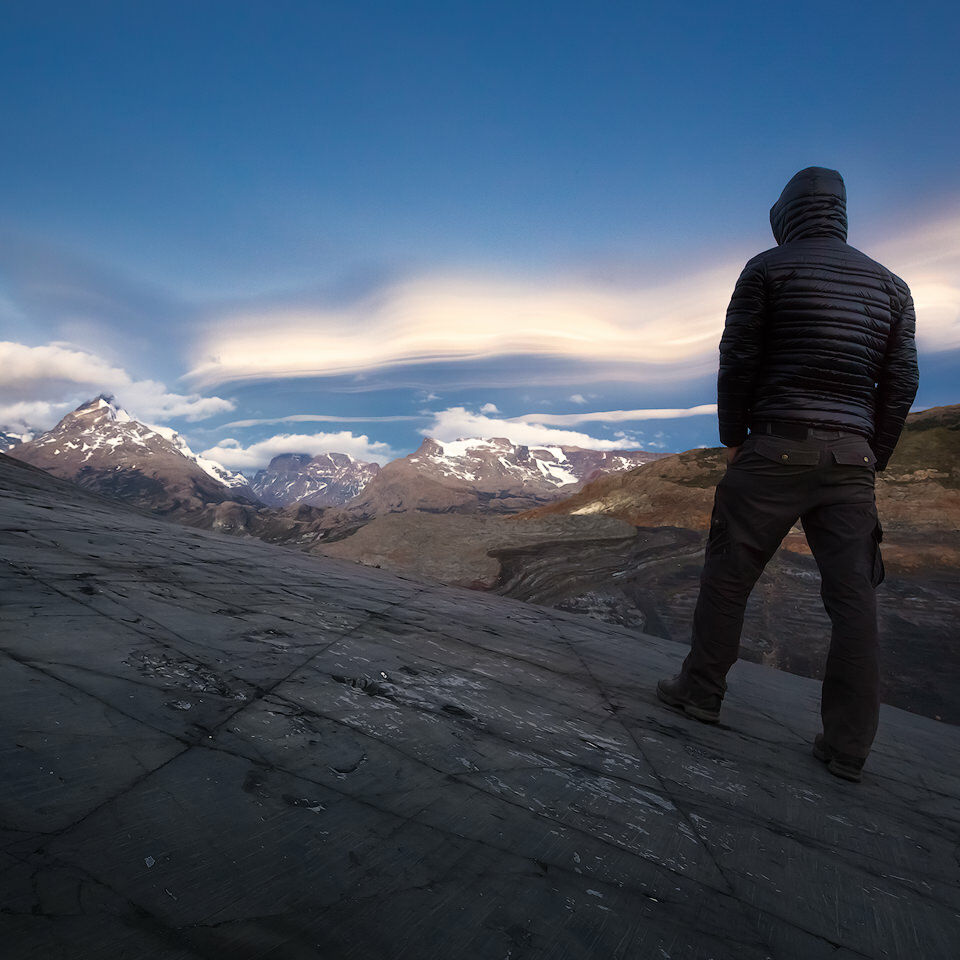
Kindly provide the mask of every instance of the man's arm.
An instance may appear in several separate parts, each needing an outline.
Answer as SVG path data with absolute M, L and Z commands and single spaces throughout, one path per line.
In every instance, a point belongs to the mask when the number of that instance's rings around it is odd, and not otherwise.
M 872 445 L 877 460 L 876 465 L 877 470 L 885 469 L 898 440 L 906 417 L 917 393 L 919 377 L 915 339 L 915 313 L 913 301 L 907 286 L 897 278 L 899 313 L 894 316 L 886 353 L 878 384 L 875 433 Z
M 729 447 L 740 446 L 747 436 L 748 418 L 756 376 L 762 358 L 763 332 L 766 314 L 765 270 L 763 262 L 756 259 L 748 263 L 738 279 L 727 311 L 724 331 L 720 345 L 720 362 L 718 380 L 718 416 L 721 443 Z

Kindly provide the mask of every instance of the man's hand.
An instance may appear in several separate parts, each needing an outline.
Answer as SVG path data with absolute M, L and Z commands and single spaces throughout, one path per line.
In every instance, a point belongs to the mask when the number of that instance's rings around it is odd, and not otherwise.
M 739 453 L 741 448 L 741 444 L 736 446 L 730 446 L 726 448 L 727 460 L 727 465 L 731 464 Z

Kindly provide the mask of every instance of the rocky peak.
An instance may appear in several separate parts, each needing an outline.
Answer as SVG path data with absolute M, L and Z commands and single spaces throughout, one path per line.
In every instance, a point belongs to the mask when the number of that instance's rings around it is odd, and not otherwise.
M 183 496 L 198 503 L 218 502 L 236 496 L 250 501 L 254 499 L 245 478 L 228 470 L 218 463 L 195 454 L 181 436 L 172 428 L 143 423 L 130 416 L 111 394 L 101 394 L 68 413 L 53 429 L 11 450 L 12 455 L 65 479 L 80 481 L 89 488 L 152 508 L 154 504 Z M 172 490 L 182 491 L 174 497 Z
M 129 414 L 121 407 L 112 394 L 104 393 L 82 404 L 63 418 L 58 426 L 65 425 L 78 421 L 89 423 L 108 421 L 126 423 L 132 420 Z
M 335 467 L 344 468 L 349 466 L 358 462 L 348 454 L 336 452 L 325 452 L 317 455 L 314 459 L 318 464 L 328 464 Z
M 427 437 L 422 442 L 419 448 L 415 452 L 411 457 L 438 456 L 442 456 L 444 448 L 440 442 L 432 438 Z
M 306 453 L 286 453 L 272 457 L 266 470 L 275 473 L 284 473 L 302 470 L 312 459 L 311 455 Z M 260 471 L 261 474 L 266 471 Z
M 413 511 L 433 513 L 515 513 L 552 500 L 576 489 L 585 479 L 598 473 L 631 469 L 661 456 L 644 451 L 597 451 L 548 445 L 541 447 L 515 444 L 503 437 L 489 438 L 461 438 L 451 441 L 426 438 L 414 453 L 387 464 L 360 496 L 344 507 L 351 522 L 390 513 Z
M 251 486 L 259 499 L 270 507 L 281 507 L 299 503 L 317 507 L 339 506 L 359 495 L 368 483 L 379 472 L 379 464 L 357 460 L 348 454 L 331 451 L 312 456 L 304 453 L 281 454 L 273 458 L 266 469 L 258 471 Z
M 452 441 L 439 441 L 429 437 L 409 460 L 438 479 L 459 480 L 472 484 L 485 491 L 496 492 L 506 489 L 538 495 L 550 494 L 558 490 L 572 491 L 589 477 L 600 473 L 633 468 L 655 459 L 659 455 L 641 451 L 599 451 L 556 445 L 533 446 L 513 443 L 505 438 L 462 438 Z

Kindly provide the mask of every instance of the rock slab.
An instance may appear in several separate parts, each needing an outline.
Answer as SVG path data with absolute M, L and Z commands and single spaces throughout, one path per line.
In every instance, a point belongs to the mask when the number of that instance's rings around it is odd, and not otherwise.
M 955 958 L 960 939 L 960 746 L 957 729 L 886 707 L 863 785 L 835 781 L 808 753 L 817 725 L 818 684 L 752 664 L 737 665 L 718 728 L 692 723 L 655 702 L 652 685 L 679 665 L 680 645 L 572 615 L 172 524 L 99 499 L 0 455 L 0 935 L 5 958 L 204 958 L 217 956 L 405 960 L 576 958 Z

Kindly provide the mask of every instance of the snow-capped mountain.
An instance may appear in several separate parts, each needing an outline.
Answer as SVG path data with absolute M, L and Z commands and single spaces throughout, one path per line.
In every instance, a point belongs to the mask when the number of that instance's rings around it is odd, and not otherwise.
M 108 395 L 102 395 L 82 405 L 66 416 L 50 431 L 10 449 L 8 454 L 90 489 L 156 510 L 191 510 L 206 504 L 234 500 L 256 502 L 245 478 L 193 453 L 181 436 L 170 428 L 145 424 L 134 419 Z
M 151 439 L 150 434 L 156 434 L 170 443 L 185 457 L 193 461 L 207 474 L 229 488 L 241 489 L 249 491 L 250 486 L 246 478 L 241 474 L 229 470 L 218 462 L 204 457 L 193 452 L 180 434 L 170 428 L 153 425 L 138 425 L 146 428 L 147 434 L 144 439 Z M 131 423 L 137 423 L 137 421 L 127 421 Z
M 280 507 L 299 502 L 321 507 L 342 505 L 357 496 L 380 470 L 379 464 L 359 461 L 347 454 L 332 452 L 311 457 L 309 454 L 284 454 L 273 458 L 267 468 L 257 472 L 251 486 L 258 498 L 268 506 Z
M 533 447 L 515 444 L 504 438 L 483 439 L 473 438 L 444 442 L 429 438 L 408 459 L 410 463 L 417 464 L 422 472 L 437 479 L 462 480 L 482 490 L 496 492 L 506 489 L 521 488 L 528 492 L 570 491 L 580 484 L 604 473 L 630 469 L 659 457 L 645 451 L 597 451 L 577 447 L 551 446 Z
M 574 492 L 583 483 L 606 473 L 630 469 L 663 456 L 643 451 L 599 451 L 559 446 L 533 447 L 515 444 L 504 438 L 483 439 L 474 438 L 443 442 L 428 437 L 414 453 L 385 465 L 359 495 L 344 507 L 351 515 L 367 516 L 407 510 L 434 512 L 518 512 Z
M 446 442 L 426 438 L 416 452 L 380 468 L 377 464 L 362 462 L 342 453 L 327 453 L 314 457 L 304 454 L 285 454 L 274 458 L 266 470 L 258 471 L 252 484 L 253 491 L 268 506 L 285 506 L 296 502 L 325 507 L 376 501 L 378 513 L 388 501 L 390 510 L 403 509 L 440 510 L 459 509 L 459 503 L 491 502 L 491 509 L 519 510 L 577 490 L 581 484 L 605 473 L 630 469 L 660 456 L 643 451 L 600 451 L 558 446 L 532 447 L 517 445 L 504 438 L 485 439 L 473 438 Z

